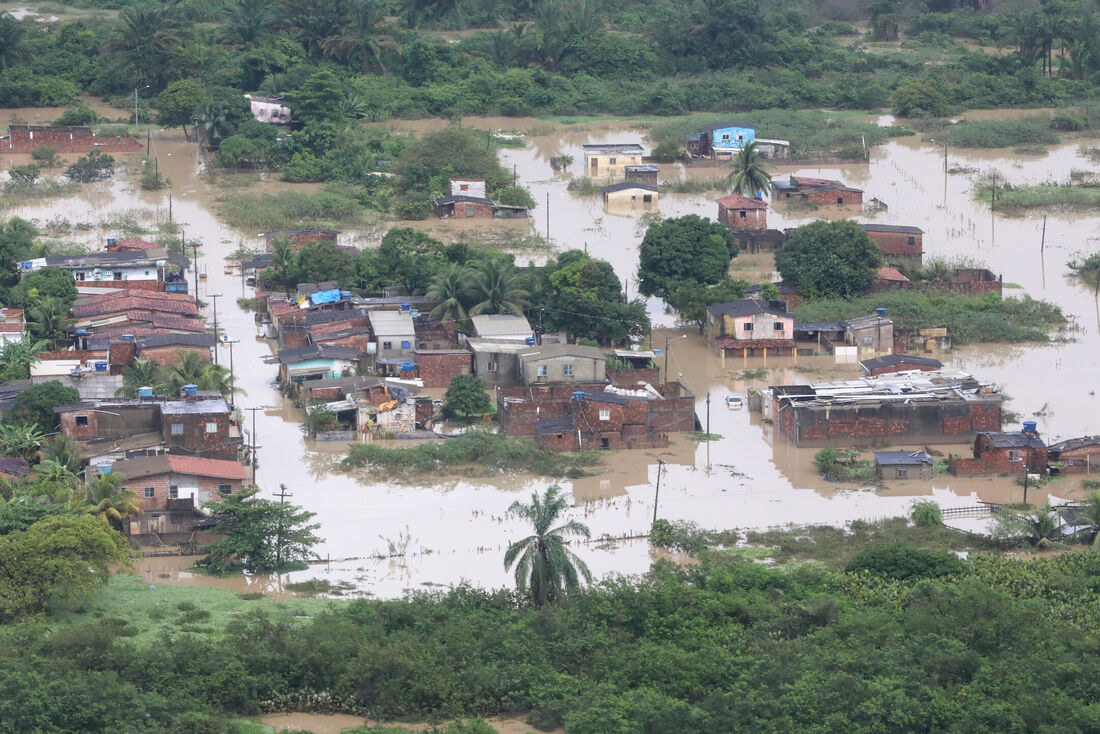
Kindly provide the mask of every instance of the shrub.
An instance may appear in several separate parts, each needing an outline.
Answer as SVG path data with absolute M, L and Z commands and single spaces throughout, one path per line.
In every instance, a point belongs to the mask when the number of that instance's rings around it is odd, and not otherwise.
M 954 553 L 947 551 L 924 550 L 900 544 L 887 544 L 868 547 L 857 554 L 845 569 L 849 573 L 867 572 L 878 577 L 900 580 L 919 578 L 937 578 L 962 573 L 965 564 Z
M 55 148 L 51 146 L 41 146 L 31 151 L 31 158 L 35 161 L 47 167 L 51 167 L 57 164 L 57 152 Z
M 941 508 L 936 502 L 928 500 L 915 501 L 910 511 L 910 517 L 916 527 L 938 527 L 943 525 L 942 514 Z
M 85 156 L 81 156 L 77 161 L 66 169 L 66 175 L 70 180 L 83 183 L 105 180 L 112 177 L 114 172 L 115 159 L 111 156 L 103 153 L 97 149 L 93 149 Z
M 86 105 L 82 103 L 74 107 L 69 108 L 64 111 L 61 116 L 54 121 L 53 125 L 64 126 L 85 126 L 90 125 L 96 121 L 97 117 L 96 113 Z

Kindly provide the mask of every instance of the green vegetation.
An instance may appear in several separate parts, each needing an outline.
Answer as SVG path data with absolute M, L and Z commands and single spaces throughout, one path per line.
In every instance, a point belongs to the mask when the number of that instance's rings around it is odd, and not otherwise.
M 673 521 L 658 519 L 652 523 L 649 538 L 650 545 L 693 554 L 697 554 L 719 547 L 729 548 L 736 545 L 740 535 L 734 531 L 713 531 L 704 529 L 694 522 L 688 521 Z
M 896 328 L 926 328 L 931 326 L 946 327 L 956 345 L 985 342 L 1049 341 L 1051 332 L 1063 327 L 1067 322 L 1059 307 L 1048 302 L 1033 299 L 1026 295 L 1021 298 L 1001 298 L 992 293 L 979 296 L 944 295 L 917 290 L 885 292 L 851 300 L 827 299 L 801 303 L 795 312 L 798 321 L 837 321 L 872 314 L 877 307 L 885 307 Z
M 136 398 L 141 387 L 151 387 L 156 395 L 178 395 L 184 385 L 195 384 L 201 390 L 215 391 L 227 397 L 235 393 L 243 393 L 242 389 L 234 386 L 234 378 L 229 369 L 221 365 L 215 365 L 195 351 L 177 350 L 175 364 L 161 365 L 155 360 L 137 359 L 123 371 L 123 385 L 117 392 L 118 396 Z
M 731 230 L 723 224 L 709 221 L 697 215 L 687 215 L 677 218 L 662 219 L 649 226 L 641 244 L 638 271 L 640 292 L 644 295 L 657 295 L 665 299 L 679 284 L 702 285 L 715 285 L 727 280 L 730 261 L 737 255 L 738 250 Z
M 362 206 L 357 198 L 343 187 L 330 187 L 323 191 L 314 193 L 288 191 L 271 194 L 234 193 L 227 196 L 221 203 L 221 215 L 230 226 L 250 231 L 266 231 L 283 229 L 295 226 L 334 226 L 356 222 L 362 215 Z
M 241 570 L 250 573 L 278 573 L 305 568 L 313 546 L 323 541 L 312 533 L 321 525 L 308 523 L 316 513 L 307 512 L 295 505 L 255 497 L 259 488 L 253 487 L 206 505 L 218 521 L 210 532 L 226 537 L 202 547 L 208 555 L 196 564 L 216 574 L 225 574 Z
M 459 417 L 467 419 L 473 416 L 482 416 L 490 414 L 490 400 L 482 380 L 473 374 L 463 374 L 452 377 L 444 397 L 443 412 L 448 417 Z
M 797 286 L 808 298 L 825 297 L 849 298 L 866 292 L 873 283 L 882 260 L 881 250 L 855 221 L 848 220 L 835 221 L 818 221 L 798 227 L 791 232 L 786 242 L 775 254 L 776 267 L 785 282 Z
M 510 506 L 508 512 L 530 522 L 534 534 L 510 544 L 504 556 L 504 568 L 511 571 L 513 565 L 517 590 L 528 596 L 536 608 L 563 600 L 565 593 L 578 588 L 582 582 L 591 583 L 592 575 L 585 563 L 566 547 L 570 536 L 587 539 L 591 534 L 587 526 L 573 519 L 553 528 L 570 504 L 558 486 L 550 486 L 541 497 L 538 492 L 532 492 L 530 505 L 515 500 Z
M 586 469 L 600 464 L 599 455 L 592 453 L 561 454 L 540 449 L 530 440 L 513 438 L 477 431 L 471 431 L 463 435 L 438 442 L 420 443 L 412 448 L 388 448 L 370 444 L 358 444 L 351 447 L 348 456 L 340 463 L 344 469 L 365 468 L 409 475 L 460 469 L 484 474 L 525 473 L 553 477 L 586 475 Z
M 945 125 L 941 128 L 928 130 L 938 140 L 947 142 L 949 146 L 961 148 L 1010 148 L 1020 146 L 1043 146 L 1058 144 L 1062 138 L 1051 128 L 1051 120 L 1037 117 L 1029 117 L 1021 119 L 966 121 Z
M 826 480 L 836 482 L 873 483 L 876 479 L 876 469 L 874 460 L 857 460 L 855 456 L 857 452 L 841 453 L 831 447 L 826 447 L 817 452 L 814 457 L 814 463 L 816 467 Z

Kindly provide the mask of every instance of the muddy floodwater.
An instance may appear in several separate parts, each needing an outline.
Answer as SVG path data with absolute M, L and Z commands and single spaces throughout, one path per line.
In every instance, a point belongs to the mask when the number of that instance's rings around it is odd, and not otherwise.
M 407 482 L 381 473 L 342 474 L 332 467 L 347 445 L 306 441 L 300 429 L 301 412 L 285 402 L 275 387 L 275 368 L 261 362 L 275 347 L 261 335 L 252 315 L 239 310 L 234 299 L 252 294 L 240 277 L 223 272 L 223 259 L 241 244 L 260 248 L 258 233 L 231 230 L 216 219 L 216 198 L 225 191 L 203 176 L 196 148 L 171 132 L 152 137 L 161 169 L 172 179 L 173 216 L 185 225 L 188 237 L 202 239 L 200 299 L 218 292 L 218 325 L 237 340 L 234 357 L 242 408 L 254 408 L 260 462 L 256 479 L 267 497 L 285 483 L 295 502 L 316 513 L 325 541 L 316 550 L 327 562 L 278 579 L 254 579 L 248 588 L 279 594 L 284 583 L 314 578 L 352 582 L 360 591 L 383 597 L 464 583 L 495 588 L 512 582 L 501 562 L 507 544 L 527 534 L 527 528 L 506 514 L 509 504 L 547 486 L 549 480 L 524 477 L 423 476 Z M 644 573 L 653 558 L 644 536 L 653 517 L 658 460 L 664 462 L 658 515 L 715 528 L 744 528 L 878 518 L 905 513 L 915 498 L 933 498 L 945 507 L 1021 499 L 1022 489 L 1006 478 L 958 479 L 943 474 L 928 482 L 892 482 L 884 490 L 826 483 L 813 468 L 813 451 L 790 448 L 747 410 L 727 410 L 724 396 L 774 384 L 858 376 L 856 365 L 834 365 L 830 358 L 719 360 L 693 328 L 678 328 L 660 302 L 651 301 L 655 347 L 670 337 L 669 372 L 696 393 L 699 419 L 707 421 L 706 395 L 710 394 L 710 430 L 723 438 L 701 444 L 679 435 L 668 449 L 607 454 L 602 474 L 560 483 L 573 494 L 576 517 L 590 526 L 593 540 L 575 548 L 596 575 Z M 1075 251 L 1099 251 L 1100 213 L 1048 213 L 1045 250 L 1040 252 L 1041 216 L 991 217 L 988 207 L 971 200 L 973 177 L 992 168 L 1013 183 L 1065 179 L 1072 170 L 1092 167 L 1083 151 L 1100 140 L 1073 140 L 1050 148 L 1047 156 L 1017 156 L 1008 151 L 948 151 L 950 169 L 972 172 L 944 175 L 943 148 L 910 136 L 873 149 L 871 162 L 823 166 L 780 165 L 773 172 L 839 178 L 888 204 L 889 211 L 868 218 L 858 211 L 791 212 L 780 206 L 768 211 L 770 228 L 797 226 L 820 216 L 855 215 L 863 221 L 920 226 L 927 256 L 971 256 L 1003 276 L 1007 295 L 1027 294 L 1055 302 L 1075 319 L 1068 343 L 968 346 L 942 356 L 943 362 L 999 384 L 1012 399 L 1005 407 L 1035 421 L 1048 441 L 1100 431 L 1096 390 L 1100 349 L 1100 320 L 1092 292 L 1067 278 L 1065 262 Z M 624 122 L 564 127 L 531 120 L 473 120 L 479 127 L 534 130 L 525 148 L 501 150 L 501 158 L 540 203 L 528 221 L 504 223 L 520 233 L 548 234 L 557 249 L 581 248 L 610 261 L 632 294 L 642 228 L 636 213 L 607 213 L 600 197 L 576 197 L 565 189 L 569 178 L 582 172 L 584 143 L 644 142 L 644 131 Z M 131 160 L 126 174 L 109 183 L 83 187 L 71 198 L 4 209 L 3 215 L 83 224 L 71 238 L 101 244 L 123 212 L 147 218 L 166 215 L 169 194 L 136 189 L 137 162 Z M 658 207 L 662 216 L 717 215 L 713 194 L 661 194 Z M 213 584 L 162 558 L 142 568 L 150 582 Z M 414 224 L 448 238 L 496 228 L 500 223 L 427 221 Z M 727 169 L 661 165 L 661 179 L 724 177 Z M 1072 479 L 1028 494 L 1031 501 L 1079 496 L 1079 481 Z M 771 270 L 768 257 L 737 258 L 737 274 L 757 281 Z M 571 173 L 553 173 L 548 158 L 566 152 L 575 158 Z M 374 232 L 345 234 L 351 242 L 377 241 Z M 396 123 L 394 128 L 423 130 L 440 123 Z M 743 380 L 743 371 L 767 368 L 766 377 Z M 520 253 L 519 262 L 544 259 L 548 252 Z M 251 436 L 252 414 L 245 414 L 244 427 Z M 935 447 L 960 454 L 969 447 Z M 268 180 L 264 188 L 291 188 Z M 24 161 L 6 156 L 3 167 Z

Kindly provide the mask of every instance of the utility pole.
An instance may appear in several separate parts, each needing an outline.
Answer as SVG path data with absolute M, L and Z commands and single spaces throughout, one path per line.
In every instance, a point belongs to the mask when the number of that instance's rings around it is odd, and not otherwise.
M 995 248 L 995 209 L 996 185 L 997 175 L 995 170 L 992 174 L 991 206 L 991 246 Z
M 276 536 L 276 566 L 281 565 L 281 557 L 282 539 L 283 523 L 282 508 L 287 497 L 294 496 L 288 492 L 285 484 L 279 484 L 280 490 L 276 495 L 279 499 L 280 509 L 278 516 Z
M 219 364 L 218 351 L 218 331 L 217 308 L 217 299 L 223 295 L 221 294 L 209 294 L 208 292 L 207 297 L 213 299 L 213 308 L 214 330 L 215 341 L 214 358 L 214 362 L 216 366 Z
M 550 238 L 550 195 L 548 190 L 546 196 L 546 238 L 549 242 Z
M 138 130 L 140 130 L 139 105 L 138 88 L 134 88 L 134 98 L 135 110 L 134 123 Z
M 254 486 L 256 482 L 256 475 L 258 460 L 256 452 L 257 448 L 256 440 L 257 436 L 256 431 L 256 411 L 263 410 L 263 407 L 252 407 L 244 409 L 252 412 L 252 420 L 251 443 L 250 458 L 252 466 L 252 482 Z
M 223 338 L 223 342 L 229 345 L 230 354 L 231 388 L 229 401 L 231 409 L 235 409 L 234 399 L 234 395 L 236 391 L 235 384 L 235 376 L 233 350 L 233 345 L 241 340 L 237 339 L 233 339 L 227 336 Z
M 655 495 L 654 508 L 654 513 L 653 522 L 655 523 L 657 520 L 659 493 L 662 471 L 664 463 L 660 458 L 658 461 L 658 470 Z
M 1047 215 L 1044 215 L 1042 224 L 1041 245 L 1040 249 L 1041 255 L 1045 250 L 1045 236 L 1047 220 Z
M 670 342 L 670 336 L 666 334 L 665 337 L 664 369 L 664 379 L 666 383 L 668 380 L 668 365 Z
M 709 390 L 706 397 L 706 433 L 709 441 L 710 431 L 710 412 L 711 396 Z

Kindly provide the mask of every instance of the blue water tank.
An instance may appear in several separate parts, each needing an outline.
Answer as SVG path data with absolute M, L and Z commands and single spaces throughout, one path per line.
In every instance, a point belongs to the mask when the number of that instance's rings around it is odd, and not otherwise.
M 1037 426 L 1037 422 L 1033 421 L 1023 421 L 1022 424 L 1023 428 L 1023 432 L 1036 432 Z
M 877 316 L 882 317 L 886 316 L 887 312 L 887 308 L 880 307 L 875 309 Z
M 417 367 L 416 362 L 403 362 L 401 366 L 402 371 L 415 371 Z
M 134 340 L 134 335 L 132 334 L 123 334 L 122 337 L 123 341 L 128 343 L 132 343 Z
M 87 329 L 83 328 L 79 328 L 75 330 L 75 332 L 78 336 L 81 335 L 87 335 Z
M 536 341 L 535 337 L 531 336 L 532 337 L 526 337 L 525 339 L 525 343 L 530 346 L 531 345 L 535 345 Z
M 115 237 L 107 237 L 106 240 L 108 246 L 112 246 L 116 244 L 117 240 Z
M 409 311 L 411 308 L 411 304 L 409 303 L 401 303 L 400 307 L 402 311 Z
M 188 384 L 182 386 L 183 391 L 185 395 L 189 396 L 193 396 L 197 395 L 198 390 L 198 386 L 195 384 Z
M 103 464 L 98 467 L 100 475 L 110 474 L 112 469 L 112 464 Z
M 108 367 L 108 362 L 104 360 L 95 361 L 94 365 L 95 371 L 107 371 Z
M 410 314 L 410 315 L 413 319 L 418 318 L 419 314 L 419 313 L 418 309 L 411 309 Z
M 138 393 L 138 398 L 149 398 L 153 397 L 153 387 L 140 387 Z
M 582 400 L 584 397 L 584 392 L 582 391 L 577 391 L 573 392 L 573 399 L 576 400 Z

